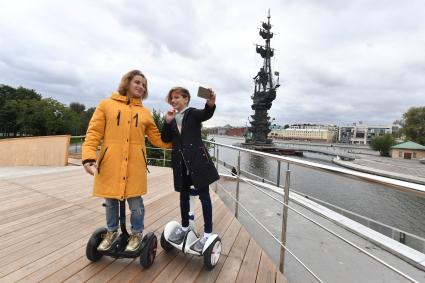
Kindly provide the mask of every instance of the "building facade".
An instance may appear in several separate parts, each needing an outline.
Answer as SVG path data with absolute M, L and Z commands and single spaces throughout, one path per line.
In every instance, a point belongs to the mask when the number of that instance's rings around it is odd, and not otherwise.
M 336 138 L 337 131 L 337 127 L 333 125 L 323 125 L 301 124 L 295 124 L 286 129 L 280 128 L 273 128 L 269 136 L 272 138 L 277 139 L 287 140 L 302 141 L 321 142 L 326 143 L 334 142 Z
M 361 123 L 357 124 L 355 123 L 350 126 L 343 126 L 339 127 L 338 136 L 338 142 L 342 143 L 355 144 L 361 144 L 365 145 L 369 144 L 374 137 L 379 136 L 386 134 L 392 134 L 394 127 L 393 125 L 385 126 L 373 126 Z
M 425 158 L 425 146 L 419 144 L 414 142 L 408 141 L 391 147 L 391 156 L 392 158 L 401 159 L 412 159 L 417 160 Z

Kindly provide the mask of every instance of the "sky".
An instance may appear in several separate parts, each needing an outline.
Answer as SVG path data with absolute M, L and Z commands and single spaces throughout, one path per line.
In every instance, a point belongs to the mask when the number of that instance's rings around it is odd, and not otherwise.
M 271 69 L 280 73 L 280 87 L 269 113 L 275 124 L 309 123 L 346 125 L 361 121 L 371 125 L 388 125 L 400 118 L 411 107 L 425 106 L 425 0 L 353 0 L 349 1 L 331 0 L 253 0 L 157 1 L 137 0 L 72 1 L 50 0 L 0 0 L 0 83 L 15 87 L 21 86 L 35 90 L 45 98 L 51 97 L 66 105 L 72 102 L 79 102 L 89 107 L 94 107 L 118 88 L 121 77 L 131 69 L 140 69 L 148 79 L 149 97 L 143 102 L 147 108 L 165 111 L 170 107 L 164 99 L 169 89 L 175 86 L 184 86 L 192 93 L 191 106 L 202 108 L 205 101 L 196 96 L 198 86 L 212 87 L 217 95 L 217 107 L 214 117 L 205 123 L 206 126 L 245 126 L 249 116 L 253 114 L 251 96 L 254 90 L 253 78 L 264 62 L 255 50 L 255 44 L 265 44 L 258 32 L 262 21 L 266 21 L 270 9 L 273 37 L 271 44 L 275 51 Z

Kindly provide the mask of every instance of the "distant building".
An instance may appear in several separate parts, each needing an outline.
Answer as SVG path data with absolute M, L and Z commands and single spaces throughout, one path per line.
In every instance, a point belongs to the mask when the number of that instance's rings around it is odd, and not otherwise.
M 355 123 L 350 126 L 343 126 L 339 127 L 338 142 L 342 143 L 355 144 L 362 144 L 366 145 L 370 143 L 370 142 L 374 137 L 383 135 L 389 133 L 390 135 L 393 131 L 395 126 L 394 125 L 386 126 L 372 126 L 365 124 L 361 123 L 357 124 Z
M 246 127 L 235 127 L 228 125 L 226 125 L 222 127 L 215 127 L 207 128 L 208 133 L 214 135 L 219 135 L 238 136 L 243 137 L 246 131 Z
M 304 124 L 295 124 L 286 129 L 280 128 L 274 128 L 269 135 L 271 138 L 284 140 L 305 141 L 320 142 L 329 143 L 335 141 L 336 138 L 337 128 L 335 125 L 326 125 Z
M 408 141 L 391 147 L 391 154 L 392 158 L 403 159 L 420 159 L 425 158 L 425 146 L 419 144 L 414 142 Z
M 246 127 L 233 127 L 235 128 L 231 128 L 226 131 L 226 135 L 230 136 L 234 136 L 243 137 L 245 133 L 246 129 Z

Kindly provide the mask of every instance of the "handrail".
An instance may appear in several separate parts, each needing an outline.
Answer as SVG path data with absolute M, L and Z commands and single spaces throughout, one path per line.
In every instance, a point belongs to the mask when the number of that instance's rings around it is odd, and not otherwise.
M 324 201 L 311 196 L 300 192 L 293 189 L 291 189 L 294 193 L 299 194 L 299 195 L 314 201 L 331 207 L 335 209 L 335 210 L 339 210 L 345 213 L 346 213 L 350 214 L 367 221 L 372 223 L 377 224 L 383 227 L 400 232 L 418 240 L 423 241 L 425 244 L 425 238 L 418 236 L 413 234 L 391 226 L 381 222 L 367 217 L 351 211 L 345 209 L 340 207 Z
M 389 264 L 352 242 L 339 235 L 335 232 L 324 226 L 306 215 L 291 207 L 286 203 L 272 196 L 252 183 L 250 179 L 240 177 L 241 170 L 239 165 L 239 156 L 238 158 L 238 175 L 231 178 L 237 178 L 238 184 L 241 180 L 250 186 L 268 196 L 299 215 L 350 245 L 401 276 L 412 282 L 417 282 L 416 280 Z M 322 170 L 330 173 L 337 174 L 349 175 L 359 172 L 345 169 L 335 168 L 321 164 L 284 157 L 274 155 L 222 144 L 210 141 L 205 141 L 214 144 L 217 148 L 221 146 L 238 151 L 240 157 L 240 152 L 245 152 L 276 160 L 280 162 L 288 162 L 288 171 L 290 163 L 304 167 L 313 168 L 317 170 Z M 376 179 L 375 176 L 368 174 L 362 173 L 360 174 L 353 174 L 355 177 L 368 182 L 378 182 L 393 187 L 407 189 L 424 189 L 425 193 L 425 186 L 413 184 L 384 177 Z M 222 184 L 219 184 L 222 189 L 236 202 L 236 209 L 239 207 L 243 208 L 254 221 L 258 224 L 269 234 L 287 251 L 311 274 L 319 281 L 322 282 L 315 274 L 290 251 L 286 247 L 283 242 L 278 240 L 252 213 L 248 211 L 245 206 L 240 203 L 237 192 L 235 198 L 228 192 Z M 232 174 L 233 175 L 231 171 L 224 166 L 224 170 Z M 219 164 L 219 160 L 217 158 L 217 165 Z M 287 187 L 289 187 L 289 183 L 287 183 Z M 286 188 L 286 192 L 290 192 Z M 237 216 L 237 210 L 235 214 Z
M 360 172 L 344 168 L 340 168 L 298 159 L 271 154 L 257 151 L 220 143 L 208 140 L 203 140 L 206 142 L 227 148 L 240 151 L 267 158 L 296 165 L 307 168 L 319 170 L 338 175 L 342 175 L 349 178 L 358 179 L 372 183 L 377 183 L 389 186 L 395 189 L 406 191 L 406 189 L 413 193 L 417 194 L 421 197 L 425 197 L 425 185 L 412 183 L 405 181 L 392 179 L 387 177 L 378 176 L 367 173 Z M 83 138 L 86 136 L 71 136 L 71 138 Z M 170 150 L 172 149 L 166 149 L 147 147 L 151 149 Z
M 390 229 L 393 233 L 395 232 L 402 233 L 410 237 L 425 243 L 425 238 L 415 235 L 411 233 L 392 226 L 388 225 L 377 220 L 372 219 L 354 212 L 345 209 L 335 205 L 322 200 L 316 198 L 304 193 L 302 193 L 291 187 L 291 191 L 292 191 L 302 196 L 314 201 L 331 207 L 335 210 L 341 211 L 347 214 L 353 215 L 361 219 L 374 224 Z M 253 176 L 261 180 L 261 182 L 270 184 L 282 189 L 284 188 L 281 186 L 276 186 L 275 182 L 272 181 L 247 171 L 241 169 L 240 172 L 249 175 Z M 224 162 L 224 164 L 220 164 L 225 168 L 222 169 L 232 174 L 232 173 L 225 165 L 229 164 L 231 167 L 232 165 L 231 163 Z M 251 182 L 247 182 L 247 184 L 251 185 Z M 270 194 L 269 197 L 274 198 Z
M 204 140 L 204 142 L 215 144 L 222 147 L 229 148 L 235 150 L 244 152 L 263 157 L 303 167 L 327 172 L 332 174 L 341 175 L 349 178 L 358 179 L 372 183 L 376 183 L 392 187 L 392 188 L 404 191 L 408 190 L 422 197 L 425 197 L 425 185 L 418 184 L 412 183 L 405 181 L 392 179 L 387 177 L 378 176 L 367 173 L 360 172 L 344 168 L 340 168 L 303 160 L 293 158 L 289 157 L 279 156 L 272 154 L 233 146 L 219 143 L 207 140 Z
M 416 280 L 405 274 L 399 270 L 387 263 L 375 256 L 359 246 L 333 231 L 307 216 L 295 209 L 286 204 L 282 201 L 272 196 L 263 190 L 259 188 L 254 184 L 250 182 L 250 180 L 245 179 L 241 179 L 241 181 L 244 181 L 249 184 L 257 190 L 268 196 L 274 200 L 287 207 L 292 211 L 304 218 L 333 235 L 345 242 L 351 246 L 357 249 L 385 266 L 390 269 L 409 280 L 412 282 L 417 282 Z M 238 201 L 240 206 L 241 206 L 240 202 Z M 263 228 L 266 229 L 268 228 Z
M 312 275 L 316 279 L 320 282 L 323 282 L 320 278 L 303 263 L 296 255 L 287 248 L 284 244 L 280 242 L 280 240 L 275 237 L 259 220 L 242 204 L 238 201 L 226 190 L 222 184 L 218 183 L 217 183 L 230 198 L 239 204 L 240 207 L 244 209 L 257 224 L 261 227 L 276 241 L 287 251 Z

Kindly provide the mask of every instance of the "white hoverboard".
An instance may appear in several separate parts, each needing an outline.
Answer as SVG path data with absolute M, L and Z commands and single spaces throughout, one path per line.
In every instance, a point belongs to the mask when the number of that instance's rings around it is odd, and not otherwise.
M 191 254 L 199 256 L 203 256 L 204 260 L 204 264 L 206 268 L 210 270 L 214 268 L 218 262 L 220 257 L 221 251 L 222 246 L 220 237 L 216 234 L 212 234 L 207 240 L 201 252 L 199 252 L 193 249 L 194 246 L 199 237 L 196 231 L 194 223 L 194 202 L 195 196 L 191 192 L 190 200 L 189 225 L 189 229 L 184 238 L 181 244 L 177 244 L 168 240 L 171 234 L 181 227 L 181 224 L 176 221 L 171 221 L 167 223 L 162 233 L 160 242 L 161 246 L 165 251 L 169 251 L 175 248 L 181 251 L 186 254 Z

